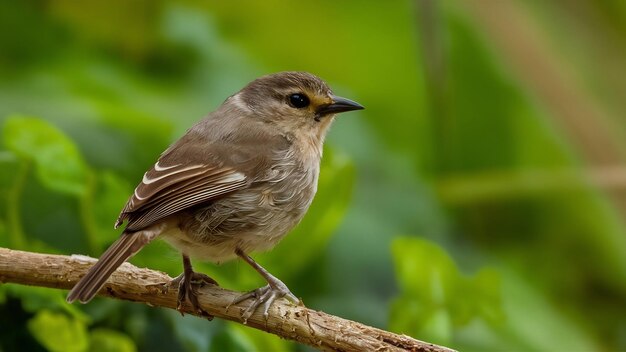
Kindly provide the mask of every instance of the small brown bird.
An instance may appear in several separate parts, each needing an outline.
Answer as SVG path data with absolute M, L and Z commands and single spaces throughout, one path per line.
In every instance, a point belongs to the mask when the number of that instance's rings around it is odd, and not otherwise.
M 184 272 L 169 284 L 178 286 L 178 308 L 186 298 L 198 312 L 205 313 L 199 305 L 194 285 L 201 283 L 218 284 L 208 276 L 193 271 L 190 257 L 213 262 L 222 262 L 240 257 L 264 277 L 268 284 L 241 296 L 236 303 L 253 298 L 251 305 L 241 314 L 244 321 L 262 305 L 265 316 L 275 299 L 285 297 L 294 302 L 299 302 L 285 284 L 255 262 L 247 253 L 271 249 L 303 218 L 316 192 L 324 138 L 337 113 L 364 108 L 357 103 L 334 95 L 326 83 L 314 75 L 303 72 L 282 72 L 258 78 L 230 97 L 215 111 L 189 129 L 186 134 L 167 149 L 144 177 L 122 210 L 115 227 L 126 221 L 126 227 L 119 239 L 108 248 L 98 261 L 68 294 L 67 301 L 88 302 L 97 294 L 108 278 L 118 267 L 155 238 L 160 237 L 182 252 Z

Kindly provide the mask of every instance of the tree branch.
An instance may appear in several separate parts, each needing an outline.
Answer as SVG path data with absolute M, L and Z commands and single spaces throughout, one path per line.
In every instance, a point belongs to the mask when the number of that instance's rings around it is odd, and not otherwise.
M 259 311 L 247 320 L 246 325 L 258 329 L 326 351 L 392 351 L 450 352 L 454 350 L 417 340 L 405 335 L 400 335 L 306 308 L 302 305 L 296 306 L 284 300 L 278 300 L 272 305 L 267 322 Z M 69 256 L 42 254 L 0 248 L 0 283 L 13 283 L 63 289 L 70 289 L 96 260 L 92 258 L 78 255 Z M 99 294 L 124 300 L 142 302 L 151 306 L 165 307 L 172 309 L 176 309 L 177 293 L 175 289 L 163 292 L 163 284 L 173 280 L 167 274 L 149 269 L 138 268 L 126 262 L 113 274 Z M 205 286 L 199 289 L 199 301 L 204 310 L 217 317 L 241 323 L 241 313 L 246 307 L 247 302 L 227 307 L 241 293 L 216 287 Z M 186 314 L 199 315 L 186 303 L 182 310 Z

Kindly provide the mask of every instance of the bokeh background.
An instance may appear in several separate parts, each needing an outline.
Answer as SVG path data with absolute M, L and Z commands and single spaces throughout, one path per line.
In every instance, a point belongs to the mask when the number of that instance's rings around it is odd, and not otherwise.
M 29 0 L 0 2 L 0 246 L 40 252 L 97 256 L 120 234 L 111 227 L 131 191 L 162 150 L 201 117 L 257 76 L 283 70 L 307 70 L 327 79 L 337 94 L 359 101 L 367 110 L 339 116 L 327 139 L 318 195 L 306 219 L 275 250 L 254 257 L 289 286 L 309 307 L 465 351 L 626 351 L 626 2 L 582 0 L 352 1 L 205 1 L 115 0 L 109 1 Z M 65 291 L 0 284 L 0 351 L 292 351 L 309 349 L 233 323 L 180 316 L 177 312 L 107 299 L 96 299 L 86 306 L 65 304 Z M 196 268 L 211 275 L 225 287 L 249 291 L 263 282 L 247 265 L 237 262 L 219 266 L 196 262 Z M 182 270 L 178 254 L 163 243 L 153 243 L 131 262 L 177 275 Z

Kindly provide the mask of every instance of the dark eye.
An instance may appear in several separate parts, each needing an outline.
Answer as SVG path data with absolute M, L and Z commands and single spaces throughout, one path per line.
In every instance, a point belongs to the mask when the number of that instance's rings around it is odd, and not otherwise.
M 308 98 L 305 94 L 298 93 L 288 96 L 290 105 L 296 108 L 302 108 L 307 107 L 310 103 L 309 99 Z

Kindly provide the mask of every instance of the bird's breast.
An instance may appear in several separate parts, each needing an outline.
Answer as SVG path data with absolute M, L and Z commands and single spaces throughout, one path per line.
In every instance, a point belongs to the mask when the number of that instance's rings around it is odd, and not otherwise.
M 197 209 L 190 213 L 178 238 L 170 238 L 169 242 L 193 257 L 214 261 L 223 261 L 234 258 L 234 249 L 239 248 L 246 252 L 269 250 L 282 239 L 302 219 L 316 194 L 319 171 L 319 158 L 304 158 L 297 156 L 298 150 L 292 148 L 282 153 L 275 153 L 270 166 L 256 177 L 248 188 L 234 192 L 204 207 Z

